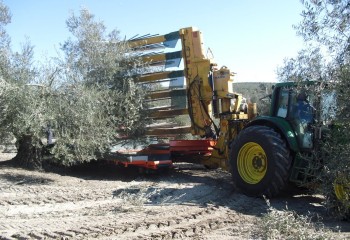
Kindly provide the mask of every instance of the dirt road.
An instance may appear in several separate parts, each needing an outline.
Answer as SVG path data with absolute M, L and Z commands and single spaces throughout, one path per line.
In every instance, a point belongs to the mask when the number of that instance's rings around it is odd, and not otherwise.
M 181 238 L 190 239 L 238 239 L 259 238 L 258 222 L 267 210 L 267 206 L 264 200 L 245 196 L 233 191 L 229 174 L 219 170 L 206 170 L 199 166 L 187 164 L 180 164 L 177 169 L 164 174 L 140 175 L 136 170 L 123 168 L 90 166 L 82 169 L 60 170 L 55 173 L 30 171 L 12 167 L 8 161 L 1 161 L 0 166 L 0 239 L 177 239 Z M 344 222 L 337 222 L 328 217 L 320 203 L 323 199 L 319 196 L 313 196 L 298 193 L 272 200 L 270 204 L 277 209 L 284 209 L 287 203 L 289 209 L 301 214 L 309 212 L 316 212 L 323 216 L 325 227 L 341 226 L 341 232 L 333 234 L 335 238 L 350 238 L 350 227 Z

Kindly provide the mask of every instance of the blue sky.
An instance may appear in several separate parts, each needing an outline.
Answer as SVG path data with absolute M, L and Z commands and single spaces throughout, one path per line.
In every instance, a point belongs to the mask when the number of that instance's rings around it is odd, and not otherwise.
M 225 65 L 232 71 L 237 73 L 235 80 L 240 82 L 251 81 L 277 81 L 275 72 L 278 65 L 282 65 L 284 58 L 295 56 L 302 47 L 302 39 L 297 37 L 292 25 L 298 23 L 301 19 L 302 4 L 297 0 L 219 0 L 215 1 L 203 0 L 177 0 L 172 1 L 148 0 L 49 0 L 2 0 L 9 7 L 12 14 L 12 22 L 6 28 L 12 39 L 12 46 L 16 51 L 27 36 L 35 47 L 36 58 L 40 60 L 43 55 L 54 56 L 62 43 L 70 36 L 65 25 L 65 21 L 71 12 L 77 13 L 81 7 L 85 7 L 95 14 L 96 19 L 104 21 L 109 30 L 116 28 L 121 31 L 121 36 L 131 37 L 137 34 L 164 34 L 186 27 L 193 26 L 199 28 L 203 33 L 205 47 L 210 47 L 219 66 Z

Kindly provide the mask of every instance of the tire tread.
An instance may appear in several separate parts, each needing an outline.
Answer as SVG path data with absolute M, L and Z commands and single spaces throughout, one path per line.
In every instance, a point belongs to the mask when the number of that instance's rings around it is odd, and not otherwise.
M 291 155 L 290 151 L 287 146 L 286 142 L 278 132 L 271 128 L 266 126 L 261 126 L 257 125 L 255 126 L 251 126 L 243 130 L 231 144 L 230 163 L 231 171 L 235 186 L 244 193 L 248 195 L 256 195 L 270 197 L 276 196 L 280 191 L 284 189 L 288 181 L 289 175 L 289 171 L 291 167 Z M 275 155 L 278 160 L 274 163 L 275 171 L 271 172 L 272 175 L 269 176 L 271 180 L 268 185 L 265 189 L 260 189 L 259 193 L 253 193 L 249 191 L 249 189 L 234 182 L 239 178 L 233 169 L 236 165 L 236 160 L 233 159 L 235 149 L 235 145 L 243 142 L 247 135 L 253 136 L 257 136 L 266 138 L 272 146 Z

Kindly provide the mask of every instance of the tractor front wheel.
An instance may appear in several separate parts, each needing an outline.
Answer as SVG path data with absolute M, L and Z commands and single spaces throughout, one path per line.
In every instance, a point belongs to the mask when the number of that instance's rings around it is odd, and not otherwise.
M 292 157 L 285 141 L 274 129 L 264 126 L 250 126 L 240 132 L 231 145 L 230 160 L 230 166 L 234 184 L 240 191 L 247 195 L 254 196 L 261 196 L 272 197 L 277 195 L 285 186 L 287 184 L 292 161 Z

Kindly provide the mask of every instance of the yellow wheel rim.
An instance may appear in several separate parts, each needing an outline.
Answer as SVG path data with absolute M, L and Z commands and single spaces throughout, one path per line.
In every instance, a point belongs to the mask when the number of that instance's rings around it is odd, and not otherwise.
M 334 191 L 336 196 L 338 200 L 344 203 L 347 203 L 347 205 L 349 204 L 350 196 L 350 183 L 344 179 L 343 179 L 339 177 L 335 180 L 334 185 Z
M 238 171 L 242 179 L 247 183 L 252 184 L 256 184 L 260 182 L 264 177 L 266 173 L 267 167 L 267 158 L 265 152 L 262 147 L 258 144 L 253 142 L 249 142 L 244 144 L 238 153 L 237 166 Z

